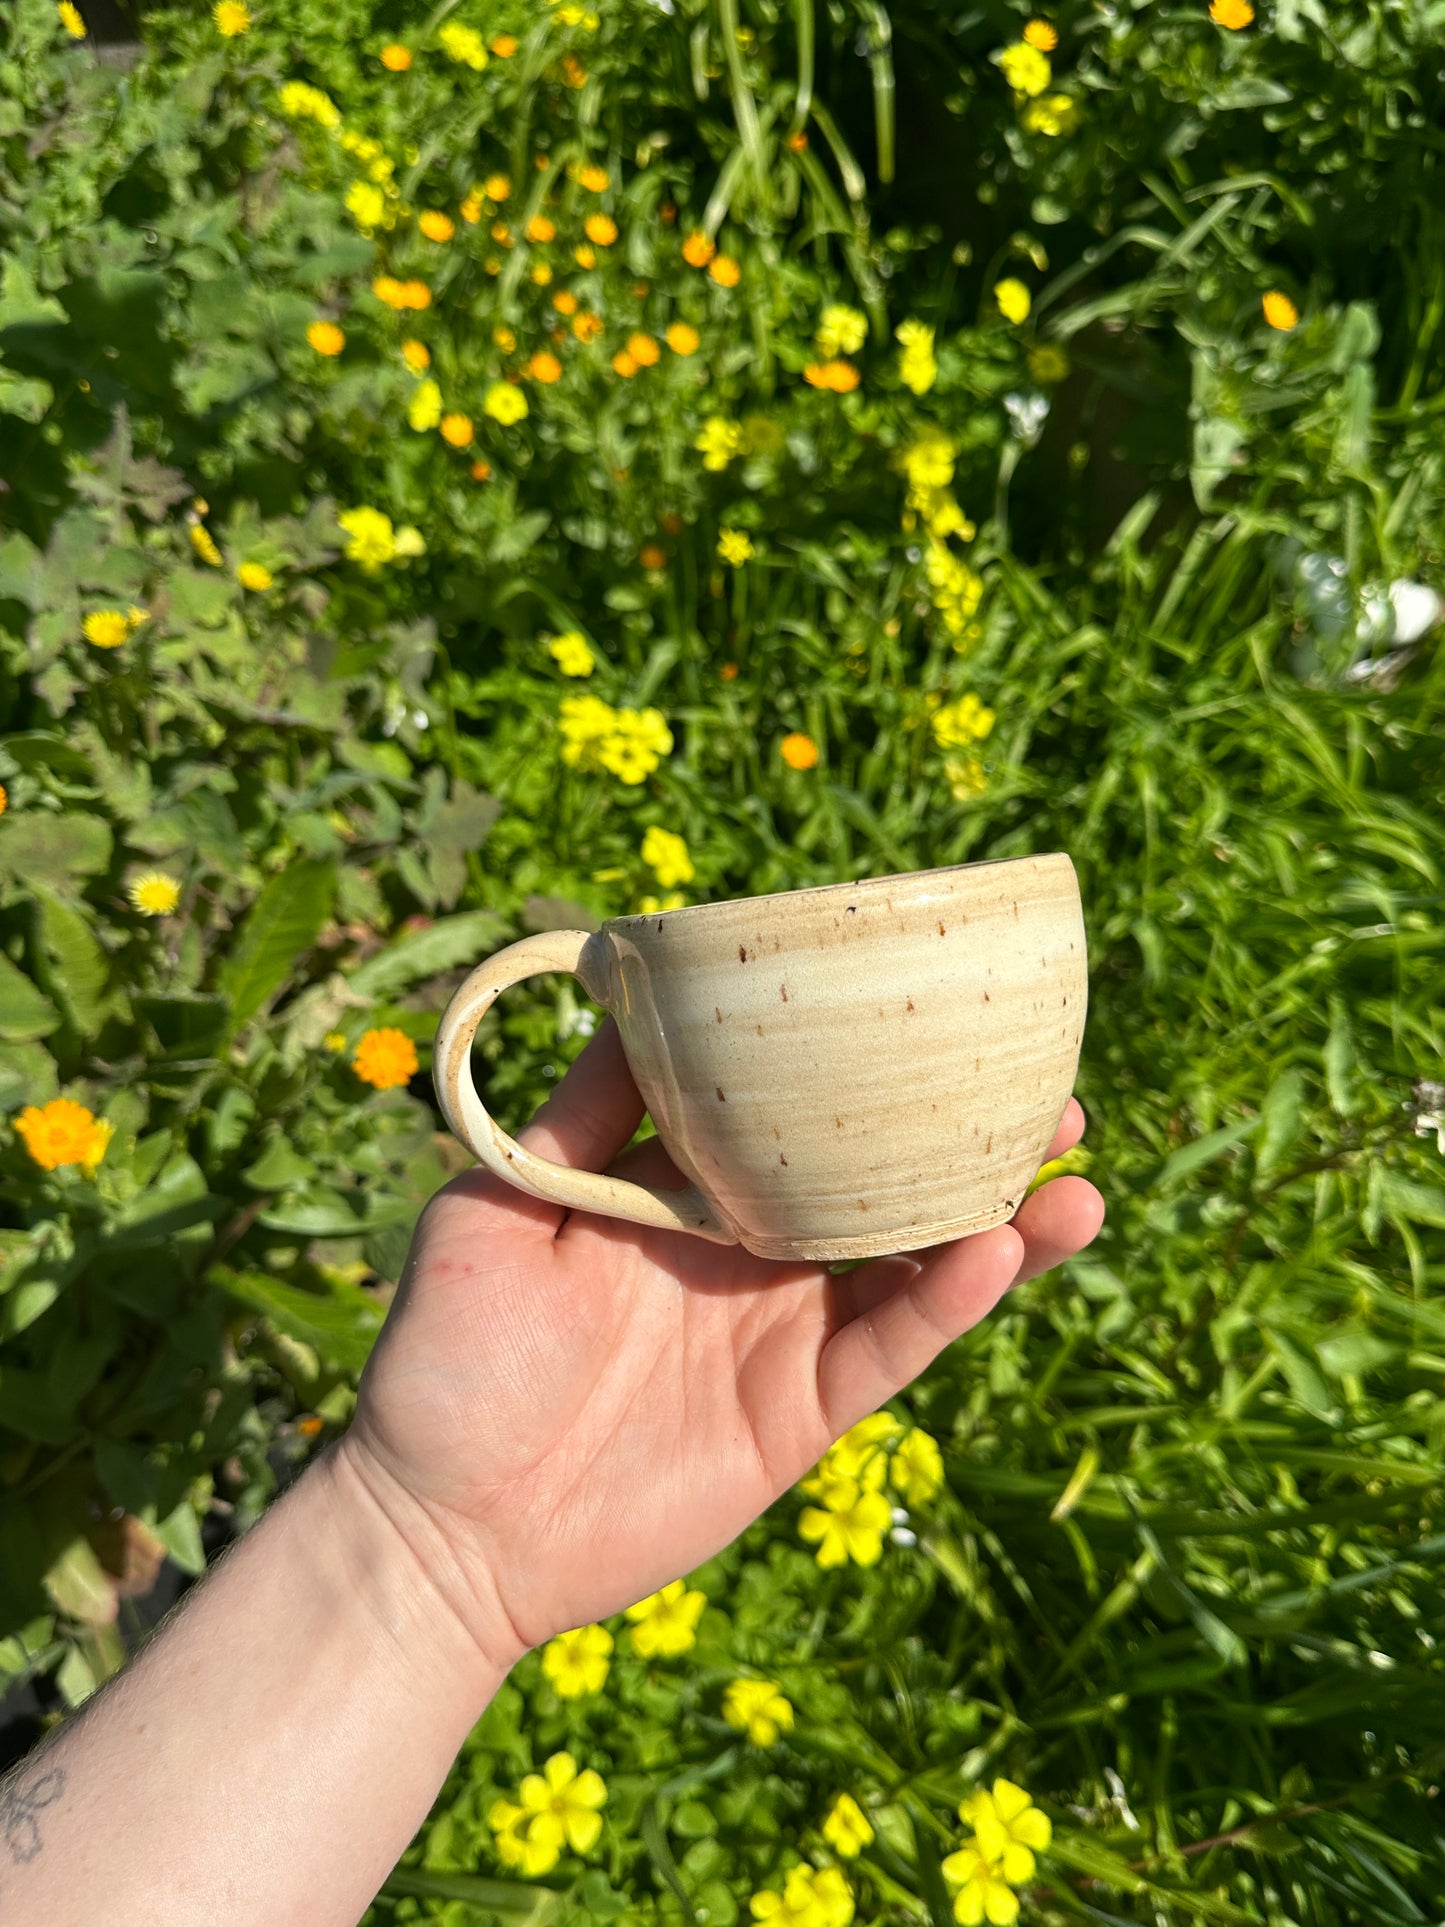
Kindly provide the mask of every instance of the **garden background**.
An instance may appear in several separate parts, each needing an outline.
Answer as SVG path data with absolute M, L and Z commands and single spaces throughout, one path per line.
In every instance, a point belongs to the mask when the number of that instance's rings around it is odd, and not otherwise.
M 585 0 L 181 7 L 133 18 L 108 0 L 16 0 L 0 25 L 0 1678 L 57 1717 L 117 1667 L 158 1576 L 192 1574 L 345 1419 L 421 1203 L 457 1165 L 426 1077 L 437 1014 L 470 963 L 514 934 L 651 907 L 1062 848 L 1078 866 L 1090 943 L 1091 1005 L 1078 1086 L 1108 1219 L 1097 1243 L 958 1343 L 875 1430 L 666 1600 L 515 1669 L 370 1917 L 390 1921 L 947 1922 L 1406 1923 L 1445 1915 L 1445 1608 L 1441 801 L 1442 340 L 1445 9 L 1437 0 L 1066 0 L 1035 16 L 1004 0 Z M 480 1038 L 499 1114 L 519 1123 L 594 1025 L 571 983 L 547 979 L 509 995 Z M 525 1776 L 562 1752 L 606 1783 L 600 1835 L 550 1853 L 508 1814 Z

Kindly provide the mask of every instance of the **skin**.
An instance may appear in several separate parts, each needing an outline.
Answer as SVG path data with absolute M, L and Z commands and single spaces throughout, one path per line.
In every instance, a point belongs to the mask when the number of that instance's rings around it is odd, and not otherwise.
M 445 1187 L 424 1211 L 396 1299 L 362 1380 L 355 1420 L 223 1560 L 119 1676 L 0 1788 L 0 1923 L 145 1919 L 155 1927 L 291 1923 L 352 1927 L 422 1821 L 461 1743 L 519 1656 L 560 1631 L 609 1616 L 704 1562 L 809 1470 L 833 1440 L 900 1390 L 1019 1281 L 1045 1271 L 1090 1243 L 1103 1220 L 1103 1198 L 1080 1176 L 1055 1178 L 1027 1199 L 1009 1224 L 912 1257 L 883 1259 L 836 1277 L 819 1264 L 781 1264 L 690 1237 L 562 1211 L 474 1169 Z M 521 1140 L 567 1164 L 683 1183 L 656 1141 L 618 1158 L 643 1114 L 612 1024 L 605 1024 Z M 1055 1158 L 1080 1139 L 1084 1113 L 1071 1098 L 1048 1154 Z

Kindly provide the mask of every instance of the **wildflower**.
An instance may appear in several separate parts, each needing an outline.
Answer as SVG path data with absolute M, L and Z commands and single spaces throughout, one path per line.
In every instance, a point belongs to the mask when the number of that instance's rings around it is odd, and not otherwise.
M 497 34 L 490 43 L 490 50 L 492 54 L 501 59 L 509 58 L 515 54 L 519 43 L 514 35 L 506 32 Z
M 789 150 L 794 153 L 801 153 L 807 150 L 809 143 L 807 133 L 800 129 L 796 129 L 787 135 L 786 144 Z
M 574 260 L 579 267 L 585 270 L 590 270 L 596 265 L 596 256 L 595 251 L 589 244 L 579 244 L 574 250 L 573 255 Z
M 252 16 L 244 0 L 218 0 L 212 9 L 213 22 L 219 34 L 225 38 L 238 37 L 248 32 L 252 24 Z
M 423 211 L 418 219 L 418 228 L 425 237 L 437 243 L 443 243 L 451 239 L 455 232 L 455 224 L 449 216 L 437 210 L 429 209 Z
M 350 538 L 346 553 L 349 559 L 359 564 L 366 573 L 374 573 L 383 565 L 393 560 L 397 552 L 395 533 L 390 517 L 370 507 L 363 506 L 342 512 L 336 517 L 340 527 Z
M 572 324 L 572 331 L 578 340 L 587 343 L 596 340 L 604 331 L 604 323 L 600 317 L 592 313 L 584 312 L 576 316 Z
M 773 1682 L 760 1679 L 739 1679 L 730 1684 L 724 1695 L 723 1714 L 727 1723 L 744 1732 L 753 1744 L 763 1748 L 774 1744 L 782 1731 L 791 1729 L 794 1723 L 793 1707 Z
M 708 263 L 707 272 L 718 285 L 727 288 L 735 287 L 740 282 L 741 272 L 739 263 L 731 257 L 724 254 L 718 254 Z
M 8 793 L 3 784 L 0 784 L 0 815 L 3 815 L 8 805 Z
M 124 612 L 117 610 L 99 610 L 86 615 L 82 624 L 82 632 L 86 640 L 95 646 L 106 649 L 118 647 L 126 641 L 131 633 L 133 625 Z
M 685 839 L 680 835 L 655 825 L 648 828 L 643 839 L 640 852 L 643 862 L 652 869 L 662 887 L 667 889 L 692 881 L 696 874 Z
M 556 636 L 549 645 L 549 652 L 563 675 L 575 678 L 584 678 L 593 674 L 596 658 L 581 632 L 573 630 Z
M 682 244 L 682 253 L 685 261 L 690 265 L 696 267 L 706 267 L 716 255 L 716 244 L 702 231 L 694 231 L 686 236 Z
M 963 748 L 985 739 L 995 723 L 995 713 L 983 705 L 976 694 L 970 693 L 935 711 L 932 721 L 934 737 L 940 748 Z
M 436 427 L 442 417 L 442 399 L 440 389 L 435 380 L 428 378 L 420 382 L 413 392 L 408 407 L 408 421 L 411 428 L 418 432 L 426 432 Z
M 564 698 L 558 720 L 563 739 L 562 760 L 570 767 L 601 767 L 631 786 L 642 782 L 673 748 L 673 738 L 659 710 L 614 709 L 594 696 Z
M 489 175 L 483 185 L 483 192 L 487 199 L 500 204 L 511 196 L 512 187 L 509 177 L 500 173 Z
M 687 1589 L 684 1580 L 671 1581 L 660 1590 L 626 1609 L 626 1617 L 633 1622 L 630 1636 L 633 1648 L 642 1658 L 677 1657 L 689 1651 L 696 1644 L 696 1628 L 707 1601 L 703 1591 Z
M 1042 385 L 1053 385 L 1065 379 L 1070 371 L 1070 364 L 1067 354 L 1060 348 L 1048 342 L 1038 345 L 1030 351 L 1027 360 L 1028 370 L 1033 379 Z
M 614 370 L 621 378 L 626 379 L 630 378 L 637 373 L 638 363 L 632 355 L 625 350 L 620 350 L 611 357 L 611 364 Z
M 426 345 L 419 340 L 411 338 L 404 341 L 401 345 L 402 358 L 409 369 L 418 374 L 425 372 L 431 365 L 431 354 Z
M 543 1649 L 541 1662 L 544 1675 L 552 1684 L 559 1697 L 569 1699 L 599 1693 L 605 1684 L 614 1643 L 611 1633 L 601 1625 L 594 1624 L 560 1634 L 549 1641 Z
M 596 245 L 603 247 L 610 246 L 616 241 L 618 234 L 617 224 L 609 215 L 602 213 L 593 213 L 584 220 L 584 231 L 588 239 Z
M 265 592 L 273 586 L 273 576 L 270 570 L 260 563 L 252 561 L 244 561 L 237 569 L 237 579 L 244 590 L 260 593 Z
M 823 309 L 815 337 L 817 351 L 826 361 L 841 355 L 856 354 L 862 347 L 867 337 L 867 319 L 862 312 L 843 304 L 832 304 Z
M 494 328 L 492 337 L 495 344 L 501 349 L 504 354 L 509 354 L 515 350 L 517 344 L 514 331 L 508 326 L 504 324 L 500 324 Z
M 593 1848 L 601 1833 L 600 1809 L 606 1802 L 606 1784 L 592 1768 L 579 1772 L 573 1756 L 561 1751 L 546 1760 L 541 1774 L 530 1774 L 521 1781 L 517 1799 L 525 1819 L 523 1872 L 536 1876 L 552 1869 L 566 1844 L 579 1854 Z
M 610 183 L 610 177 L 606 169 L 594 163 L 586 163 L 578 168 L 575 178 L 580 186 L 589 192 L 600 193 L 605 192 Z
M 462 219 L 470 225 L 478 224 L 485 209 L 483 197 L 474 190 L 462 202 L 459 209 Z
M 200 560 L 209 566 L 221 566 L 222 562 L 221 554 L 213 538 L 202 522 L 196 521 L 191 524 L 189 533 L 192 546 Z
M 1062 93 L 1053 93 L 1026 102 L 1020 111 L 1020 120 L 1026 131 L 1050 138 L 1061 137 L 1071 133 L 1079 120 L 1079 104 L 1069 95 Z
M 1248 0 L 1211 0 L 1209 16 L 1216 24 L 1232 31 L 1239 31 L 1248 27 L 1255 19 L 1255 10 Z
M 470 417 L 460 412 L 452 412 L 444 415 L 440 423 L 440 432 L 443 438 L 450 446 L 460 449 L 466 447 L 473 441 L 475 433 L 474 425 Z
M 329 1052 L 340 1054 L 345 1048 L 347 1040 L 345 1034 L 340 1031 L 333 1030 L 326 1033 L 322 1039 L 322 1047 Z
M 742 567 L 755 553 L 754 545 L 745 531 L 724 527 L 719 534 L 716 552 L 721 559 L 733 567 Z
M 387 212 L 386 198 L 381 188 L 369 182 L 358 180 L 351 185 L 345 197 L 344 205 L 363 234 L 369 235 L 385 223 Z
M 387 276 L 373 283 L 373 289 L 384 302 L 396 309 L 422 311 L 431 305 L 431 292 L 426 283 L 416 279 L 410 279 L 404 282 L 393 281 Z M 383 284 L 387 290 L 383 293 Z
M 900 379 L 915 395 L 921 395 L 931 388 L 937 376 L 937 365 L 934 353 L 935 330 L 914 319 L 907 319 L 895 330 L 895 339 L 901 344 Z
M 983 793 L 987 786 L 987 778 L 981 760 L 975 756 L 944 758 L 943 772 L 952 796 L 958 801 L 966 801 L 972 797 Z
M 813 387 L 841 394 L 852 392 L 859 385 L 859 375 L 857 370 L 848 360 L 836 359 L 829 362 L 809 364 L 803 370 L 804 380 Z
M 412 64 L 413 57 L 409 49 L 401 43 L 390 43 L 382 48 L 380 55 L 381 64 L 388 70 L 394 72 L 403 72 L 408 70 Z
M 565 317 L 573 315 L 578 311 L 579 303 L 577 297 L 570 290 L 560 289 L 552 296 L 552 306 L 557 313 Z
M 1006 46 L 996 57 L 999 67 L 1017 96 L 1035 97 L 1043 93 L 1052 79 L 1052 67 L 1045 53 L 1023 40 Z
M 894 1450 L 889 1465 L 889 1480 L 908 1507 L 922 1506 L 936 1496 L 943 1483 L 943 1465 L 941 1452 L 936 1440 L 922 1429 L 914 1428 L 907 1433 Z
M 525 418 L 529 412 L 528 400 L 517 385 L 505 381 L 496 381 L 487 389 L 482 405 L 484 414 L 505 426 L 513 425 Z
M 473 480 L 480 482 L 484 482 L 490 479 L 492 472 L 490 464 L 482 458 L 473 461 L 470 472 Z
M 640 549 L 638 559 L 641 566 L 646 570 L 655 571 L 665 567 L 667 560 L 667 552 L 657 543 L 647 543 Z
M 822 1835 L 842 1858 L 854 1858 L 873 1841 L 875 1834 L 871 1824 L 854 1798 L 845 1792 L 837 1796 L 822 1824 Z
M 490 1805 L 486 1816 L 493 1833 L 494 1850 L 504 1865 L 521 1871 L 526 1855 L 526 1835 L 528 1816 L 522 1808 L 505 1799 L 498 1799 Z M 557 1856 L 553 1856 L 550 1860 L 545 1860 L 539 1871 L 549 1871 Z
M 76 40 L 85 38 L 88 30 L 82 16 L 72 0 L 58 0 L 57 13 L 60 22 L 67 34 Z
M 704 422 L 693 446 L 703 455 L 703 468 L 716 472 L 725 469 L 730 461 L 743 452 L 744 438 L 739 426 L 719 416 L 712 416 Z
M 326 128 L 336 128 L 340 123 L 340 112 L 329 96 L 320 89 L 300 81 L 289 81 L 281 87 L 278 94 L 278 102 L 284 115 L 292 119 L 309 119 Z
M 791 732 L 783 738 L 779 749 L 785 763 L 794 770 L 805 771 L 814 768 L 819 760 L 819 750 L 815 741 L 804 732 Z
M 733 662 L 725 662 L 720 667 L 718 672 L 720 680 L 726 683 L 737 679 L 740 672 L 739 665 Z
M 1023 40 L 1029 46 L 1048 55 L 1057 47 L 1059 37 L 1056 29 L 1050 22 L 1036 18 L 1027 22 L 1023 30 Z
M 55 1098 L 41 1107 L 27 1106 L 13 1122 L 33 1162 L 47 1171 L 78 1164 L 91 1175 L 103 1158 L 114 1129 L 108 1121 L 98 1120 L 88 1108 L 71 1099 Z
M 353 1064 L 357 1077 L 380 1091 L 405 1086 L 418 1071 L 418 1058 L 414 1042 L 400 1029 L 384 1027 L 368 1029 L 357 1043 Z
M 133 908 L 143 915 L 154 917 L 172 914 L 179 903 L 181 890 L 178 880 L 162 871 L 148 871 L 133 879 L 127 890 L 127 896 Z
M 805 1494 L 822 1497 L 830 1480 L 853 1481 L 867 1491 L 882 1490 L 887 1474 L 887 1453 L 892 1442 L 904 1429 L 901 1421 L 884 1409 L 859 1421 L 829 1447 L 812 1474 L 799 1484 Z
M 426 543 L 420 531 L 412 525 L 401 525 L 395 529 L 394 543 L 396 557 L 405 558 L 420 556 L 426 552 Z
M 333 322 L 318 319 L 309 325 L 306 332 L 307 341 L 314 351 L 325 357 L 335 357 L 343 351 L 346 338 L 343 330 Z
M 696 352 L 700 344 L 699 333 L 687 323 L 678 321 L 670 324 L 666 331 L 665 338 L 670 349 L 676 354 L 682 357 L 690 356 Z
M 822 1507 L 805 1507 L 800 1515 L 799 1532 L 804 1541 L 817 1544 L 816 1562 L 824 1570 L 845 1565 L 850 1559 L 863 1567 L 876 1564 L 882 1553 L 882 1538 L 892 1522 L 892 1508 L 880 1492 L 862 1490 L 855 1480 L 834 1478 L 825 1480 Z
M 781 1893 L 766 1888 L 750 1898 L 749 1908 L 754 1920 L 772 1927 L 847 1927 L 854 1914 L 853 1895 L 842 1873 L 836 1868 L 816 1869 L 805 1864 L 788 1868 Z
M 656 365 L 660 359 L 661 351 L 655 338 L 645 333 L 637 332 L 630 336 L 627 343 L 627 350 L 639 367 L 650 367 Z
M 439 30 L 438 39 L 445 53 L 454 63 L 466 65 L 479 72 L 487 65 L 488 55 L 481 34 L 473 28 L 454 22 L 446 22 Z
M 955 1888 L 954 1915 L 961 1927 L 981 1927 L 986 1920 L 990 1927 L 1012 1927 L 1018 1919 L 1020 1910 L 1017 1896 L 1003 1878 L 998 1864 L 987 1858 L 975 1844 L 967 1844 L 946 1858 L 941 1865 L 946 1879 Z
M 1264 318 L 1270 327 L 1282 332 L 1290 332 L 1298 324 L 1299 316 L 1297 307 L 1288 296 L 1277 290 L 1271 290 L 1262 297 L 1262 307 Z
M 537 243 L 551 242 L 555 237 L 556 231 L 555 224 L 547 217 L 541 214 L 535 214 L 527 223 L 525 232 L 528 239 Z
M 574 54 L 569 53 L 564 56 L 562 63 L 563 77 L 566 84 L 575 89 L 579 89 L 585 85 L 587 77 L 586 70 Z
M 556 356 L 549 351 L 543 350 L 532 355 L 527 365 L 527 371 L 531 378 L 545 385 L 555 384 L 560 378 L 562 373 L 562 365 Z
M 957 1810 L 961 1819 L 974 1830 L 977 1849 L 987 1860 L 996 1865 L 1008 1883 L 1017 1886 L 1031 1879 L 1035 1871 L 1035 1854 L 1048 1848 L 1052 1837 L 1052 1823 L 1033 1803 L 1026 1791 L 1008 1779 L 996 1778 L 991 1791 L 980 1789 L 966 1797 Z
M 1026 284 L 1014 277 L 1008 277 L 995 285 L 993 293 L 1000 312 L 1010 323 L 1019 324 L 1026 320 L 1031 310 L 1031 296 Z

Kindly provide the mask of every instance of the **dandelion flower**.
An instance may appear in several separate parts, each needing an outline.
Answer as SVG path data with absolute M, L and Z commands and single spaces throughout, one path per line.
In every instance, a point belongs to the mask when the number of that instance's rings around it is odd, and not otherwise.
M 549 644 L 549 653 L 564 676 L 584 679 L 592 674 L 595 666 L 594 654 L 581 632 L 573 630 L 556 636 Z
M 430 367 L 432 358 L 429 350 L 423 342 L 414 338 L 405 340 L 401 345 L 402 358 L 409 369 L 418 374 L 423 373 Z
M 531 378 L 545 385 L 555 384 L 560 378 L 562 373 L 562 365 L 556 356 L 549 351 L 543 350 L 532 355 L 527 365 L 527 371 Z
M 248 32 L 252 24 L 252 17 L 248 6 L 241 0 L 218 0 L 212 9 L 212 19 L 219 34 L 225 38 L 238 37 Z
M 1057 48 L 1059 37 L 1056 28 L 1046 20 L 1036 18 L 1028 21 L 1023 30 L 1023 40 L 1028 46 L 1046 54 L 1052 53 Z
M 494 343 L 505 354 L 511 354 L 517 346 L 515 332 L 508 326 L 504 324 L 500 324 L 494 328 L 492 338 Z
M 618 228 L 612 217 L 604 213 L 593 213 L 587 217 L 584 223 L 584 231 L 589 241 L 600 247 L 610 246 L 617 240 Z
M 594 1624 L 560 1634 L 544 1645 L 541 1662 L 543 1672 L 561 1699 L 572 1699 L 601 1692 L 606 1682 L 614 1642 L 611 1633 L 601 1625 Z
M 816 363 L 805 366 L 803 373 L 805 382 L 816 388 L 841 394 L 851 392 L 859 386 L 859 373 L 852 363 L 840 358 L 822 363 Z
M 740 567 L 753 557 L 756 551 L 753 543 L 745 531 L 724 527 L 720 532 L 715 551 L 723 561 L 734 567 Z
M 695 353 L 700 345 L 700 338 L 697 330 L 685 322 L 675 321 L 667 328 L 665 337 L 668 347 L 680 357 L 688 357 Z
M 694 880 L 695 871 L 685 839 L 680 835 L 655 825 L 648 828 L 643 838 L 640 852 L 642 860 L 655 874 L 660 885 L 667 890 Z
M 572 323 L 572 332 L 580 342 L 589 343 L 600 337 L 604 330 L 604 324 L 600 316 L 588 312 L 584 312 L 577 315 Z
M 703 468 L 718 473 L 725 469 L 730 461 L 743 452 L 744 438 L 740 426 L 715 415 L 704 422 L 693 446 L 703 455 Z
M 469 446 L 474 438 L 475 432 L 474 425 L 470 417 L 460 412 L 452 412 L 444 415 L 440 423 L 440 432 L 444 440 L 453 447 L 460 449 Z
M 650 367 L 656 365 L 660 359 L 661 349 L 655 338 L 643 332 L 637 332 L 630 336 L 627 343 L 627 350 L 639 367 Z
M 718 254 L 708 264 L 707 271 L 710 277 L 719 285 L 729 289 L 738 285 L 741 277 L 741 269 L 739 263 L 731 257 L 724 254 Z
M 67 34 L 77 40 L 85 38 L 88 30 L 82 16 L 72 0 L 58 0 L 57 13 L 60 22 Z
M 82 624 L 82 631 L 86 640 L 96 647 L 107 649 L 118 647 L 126 641 L 131 633 L 132 625 L 124 612 L 117 610 L 100 610 L 86 615 Z
M 3 784 L 0 784 L 0 815 L 4 814 L 8 806 L 8 793 Z
M 576 180 L 581 187 L 590 192 L 601 193 L 606 191 L 610 183 L 610 178 L 606 169 L 593 163 L 586 163 L 579 167 L 576 174 Z
M 625 350 L 620 350 L 611 357 L 611 365 L 616 373 L 623 379 L 628 379 L 636 374 L 638 365 L 634 357 Z
M 273 576 L 270 570 L 260 563 L 252 561 L 244 561 L 237 569 L 237 578 L 243 589 L 258 593 L 265 592 L 273 586 Z
M 842 1858 L 855 1858 L 875 1837 L 874 1829 L 855 1799 L 849 1793 L 842 1793 L 837 1796 L 822 1824 L 821 1830 L 825 1839 Z
M 1288 296 L 1277 290 L 1271 290 L 1262 297 L 1262 309 L 1265 320 L 1270 327 L 1282 332 L 1289 332 L 1298 325 L 1299 315 L 1297 307 Z
M 726 1722 L 744 1733 L 755 1746 L 764 1747 L 772 1746 L 783 1731 L 791 1729 L 794 1723 L 793 1708 L 774 1682 L 755 1679 L 740 1679 L 731 1683 L 724 1694 L 723 1712 Z
M 798 771 L 806 771 L 816 766 L 819 760 L 819 750 L 815 741 L 808 735 L 802 732 L 791 732 L 783 738 L 779 749 L 785 763 L 791 768 Z
M 552 296 L 552 306 L 557 313 L 565 317 L 570 317 L 578 311 L 579 305 L 578 298 L 570 290 L 560 289 Z
M 564 56 L 562 63 L 563 78 L 566 84 L 574 89 L 581 89 L 586 83 L 587 73 L 585 68 L 575 55 L 569 53 Z
M 408 407 L 408 424 L 415 432 L 428 432 L 437 426 L 441 419 L 443 410 L 441 392 L 436 380 L 428 378 L 421 381 L 413 392 Z
M 309 325 L 306 332 L 306 339 L 313 350 L 324 357 L 335 357 L 341 353 L 345 345 L 346 337 L 344 331 L 334 322 L 318 319 Z
M 1062 137 L 1072 132 L 1079 119 L 1079 104 L 1069 95 L 1062 93 L 1052 93 L 1026 102 L 1020 111 L 1020 121 L 1026 130 L 1050 138 Z
M 97 1119 L 87 1107 L 71 1099 L 55 1098 L 40 1107 L 28 1106 L 14 1119 L 14 1126 L 33 1162 L 46 1171 L 77 1164 L 92 1174 L 103 1158 L 114 1129 L 108 1121 Z
M 1209 16 L 1216 24 L 1230 31 L 1239 31 L 1248 27 L 1255 19 L 1255 10 L 1248 0 L 1211 0 Z
M 489 43 L 491 53 L 500 59 L 507 59 L 516 53 L 519 43 L 516 37 L 509 33 L 500 33 Z
M 405 1033 L 395 1028 L 386 1027 L 367 1029 L 357 1044 L 353 1064 L 357 1077 L 379 1090 L 398 1088 L 408 1083 L 418 1070 L 418 1057 L 414 1043 Z
M 473 480 L 480 482 L 484 482 L 490 479 L 492 472 L 490 464 L 482 458 L 473 461 L 470 472 Z
M 936 379 L 937 365 L 934 353 L 935 330 L 915 319 L 905 319 L 894 332 L 901 347 L 899 372 L 901 381 L 917 396 L 929 391 Z
M 453 62 L 480 71 L 487 65 L 488 55 L 481 34 L 473 28 L 454 22 L 446 22 L 439 30 L 438 39 L 444 51 Z
M 190 525 L 190 539 L 194 550 L 200 560 L 209 566 L 222 566 L 222 556 L 211 534 L 199 520 Z
M 555 223 L 548 217 L 539 213 L 532 216 L 527 223 L 525 230 L 526 238 L 535 243 L 546 243 L 552 241 L 556 234 Z
M 526 397 L 516 384 L 505 381 L 496 381 L 487 389 L 482 405 L 484 414 L 504 426 L 514 425 L 528 415 L 529 407 Z
M 133 908 L 149 918 L 173 914 L 180 900 L 181 886 L 177 879 L 162 871 L 148 871 L 134 878 L 127 888 L 127 896 Z
M 411 67 L 413 59 L 411 51 L 404 44 L 392 42 L 383 47 L 380 54 L 380 60 L 383 67 L 392 72 L 405 72 Z
M 1051 64 L 1044 52 L 1024 41 L 1018 41 L 1004 48 L 996 58 L 1007 82 L 1018 96 L 1033 97 L 1043 93 L 1050 83 L 1052 76 Z
M 443 243 L 450 240 L 455 232 L 455 224 L 449 216 L 439 210 L 427 209 L 418 217 L 418 228 L 425 237 L 436 243 Z
M 665 567 L 667 560 L 667 553 L 661 545 L 654 543 L 647 543 L 640 549 L 638 560 L 643 568 L 652 571 L 660 570 Z
M 1025 284 L 1015 277 L 1007 277 L 995 285 L 993 292 L 1000 313 L 1010 322 L 1017 325 L 1025 321 L 1030 313 L 1032 304 L 1030 292 Z
M 690 265 L 696 267 L 705 267 L 716 255 L 716 247 L 712 240 L 702 231 L 694 231 L 686 236 L 682 244 L 682 253 L 685 261 Z
M 394 559 L 397 552 L 395 531 L 389 516 L 372 508 L 364 506 L 341 512 L 337 518 L 339 525 L 349 538 L 346 555 L 367 573 L 374 573 Z
M 689 1590 L 681 1579 L 670 1582 L 660 1590 L 626 1609 L 626 1616 L 632 1623 L 630 1635 L 633 1648 L 642 1658 L 677 1657 L 690 1650 L 696 1644 L 696 1628 L 707 1602 L 702 1590 Z
M 336 128 L 340 123 L 340 112 L 335 103 L 323 90 L 301 81 L 292 81 L 284 84 L 279 90 L 277 98 L 282 112 L 289 119 L 309 119 L 326 128 Z

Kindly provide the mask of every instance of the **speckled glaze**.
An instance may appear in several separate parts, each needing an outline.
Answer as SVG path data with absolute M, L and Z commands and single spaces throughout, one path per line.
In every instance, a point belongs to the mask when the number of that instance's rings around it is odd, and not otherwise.
M 1086 937 L 1073 863 L 1057 853 L 894 876 L 613 920 L 595 934 L 550 931 L 508 947 L 472 973 L 448 1006 L 437 1035 L 434 1077 L 448 1123 L 483 1164 L 528 1192 L 572 1208 L 691 1232 L 771 1258 L 837 1260 L 925 1248 L 1008 1220 L 1036 1174 L 1073 1088 L 1087 1006 Z M 567 1169 L 524 1150 L 489 1118 L 471 1080 L 470 1047 L 478 1021 L 503 988 L 539 971 L 571 971 L 616 1020 L 632 1072 L 665 1147 L 690 1182 L 682 1192 L 651 1189 L 617 1177 Z

